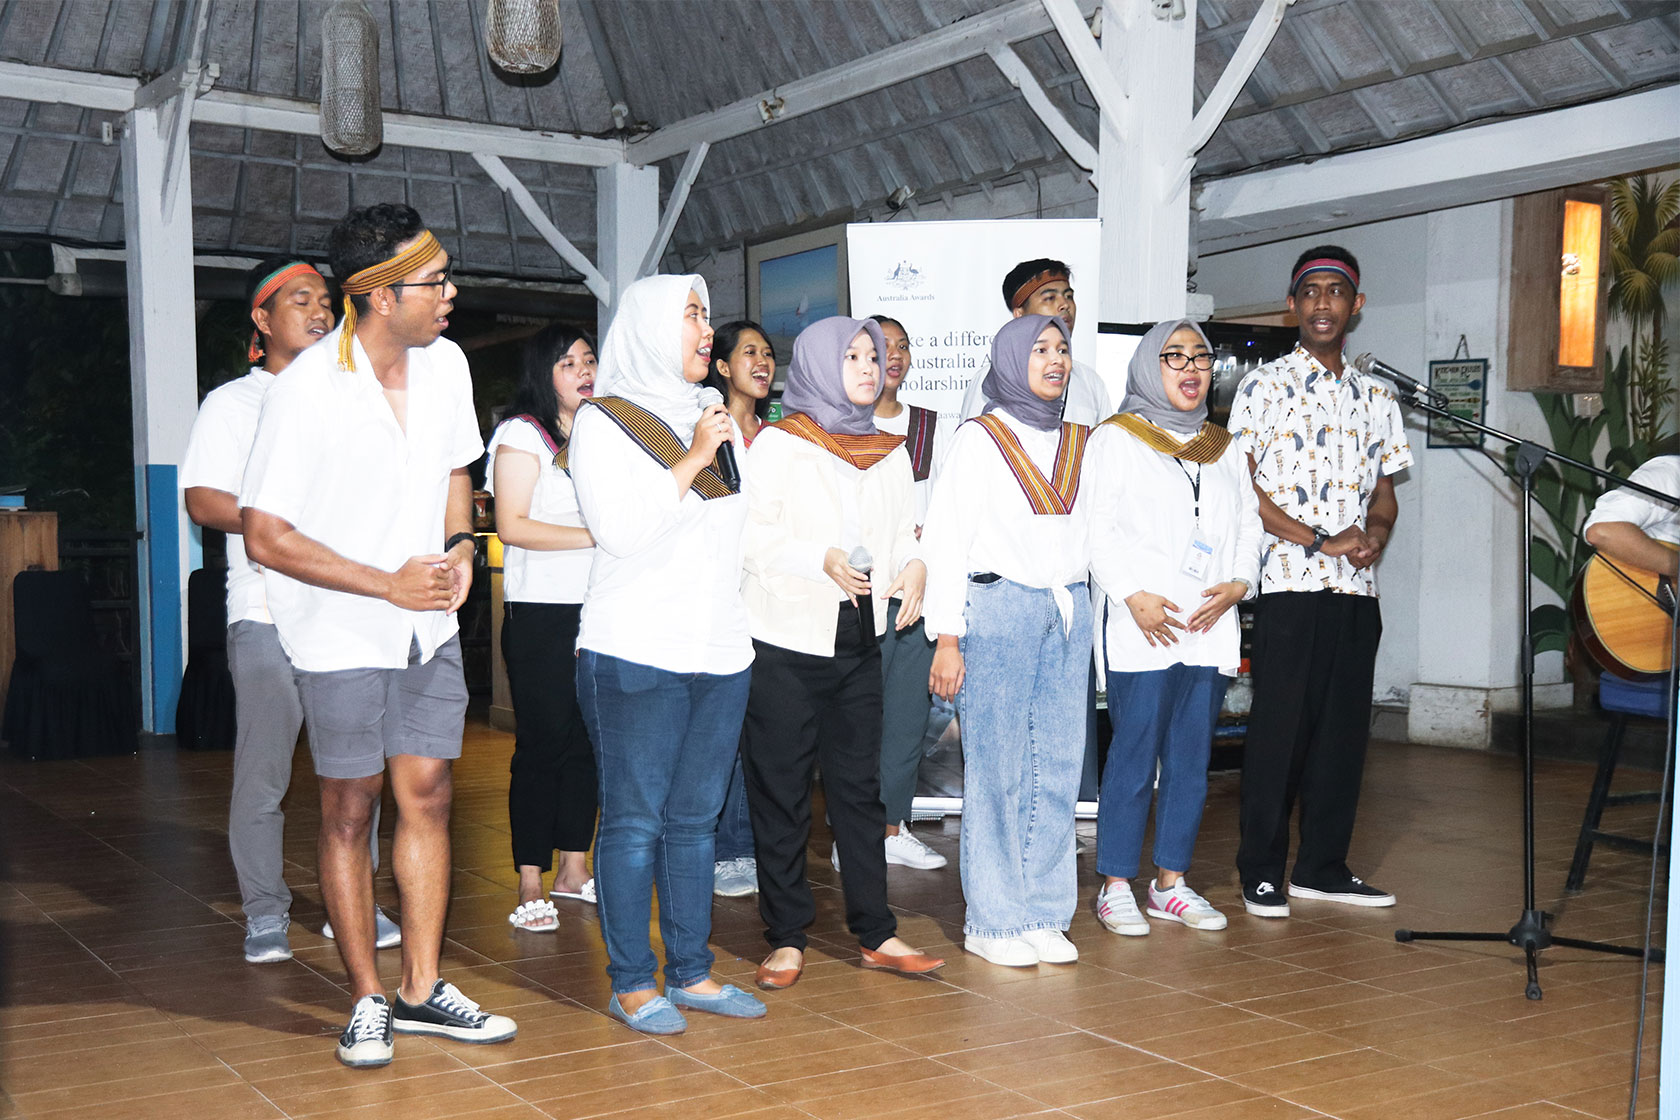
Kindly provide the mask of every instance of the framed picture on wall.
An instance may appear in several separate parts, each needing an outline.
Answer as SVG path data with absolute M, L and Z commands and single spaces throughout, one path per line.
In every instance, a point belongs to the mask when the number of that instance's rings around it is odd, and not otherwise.
M 779 393 L 790 358 L 794 339 L 803 328 L 825 317 L 849 313 L 845 227 L 841 225 L 746 247 L 747 316 L 763 325 L 775 350 L 778 370 L 775 388 Z

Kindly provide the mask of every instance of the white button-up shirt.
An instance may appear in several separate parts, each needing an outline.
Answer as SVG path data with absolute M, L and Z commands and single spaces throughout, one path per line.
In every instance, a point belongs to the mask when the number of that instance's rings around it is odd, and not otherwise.
M 749 508 L 745 493 L 705 501 L 691 489 L 679 494 L 671 472 L 638 445 L 601 409 L 585 405 L 575 419 L 567 454 L 580 506 L 597 544 L 581 620 L 578 648 L 677 673 L 735 674 L 751 666 L 753 651 L 742 593 L 742 536 Z
M 1618 488 L 1602 495 L 1595 504 L 1582 530 L 1604 522 L 1631 522 L 1652 539 L 1672 543 L 1680 543 L 1680 509 L 1625 488 Z M 1666 455 L 1653 458 L 1634 471 L 1629 480 L 1664 493 L 1680 496 L 1680 455 Z
M 347 559 L 393 573 L 413 556 L 442 553 L 445 541 L 445 515 L 451 470 L 476 462 L 482 452 L 467 361 L 458 346 L 445 338 L 407 352 L 407 424 L 400 427 L 359 341 L 355 345 L 355 371 L 343 372 L 336 367 L 339 327 L 301 354 L 279 377 L 265 399 L 239 502 L 274 515 Z M 295 668 L 314 672 L 407 666 L 411 639 L 425 661 L 459 629 L 453 613 L 407 611 L 381 599 L 312 586 L 270 569 L 265 576 L 269 607 L 284 647 Z
M 1037 515 L 992 437 L 978 424 L 964 423 L 957 429 L 932 498 L 921 538 L 922 557 L 928 569 L 924 606 L 925 628 L 928 635 L 966 635 L 964 614 L 969 574 L 992 572 L 1023 586 L 1054 589 L 1065 621 L 1071 617 L 1071 597 L 1062 589 L 1087 579 L 1089 544 L 1083 486 L 1069 515 Z M 994 411 L 1014 433 L 1031 460 L 1047 478 L 1052 475 L 1061 430 L 1041 431 L 1024 425 L 1000 408 Z
M 503 598 L 509 602 L 577 604 L 583 602 L 595 549 L 534 550 L 504 544 Z M 531 496 L 528 518 L 556 526 L 584 527 L 574 484 L 569 473 L 554 464 L 554 456 L 540 430 L 530 421 L 510 417 L 497 427 L 490 442 L 485 472 L 486 489 L 494 495 L 494 473 L 497 452 L 504 447 L 536 456 L 540 469 Z
M 206 487 L 237 496 L 241 489 L 264 398 L 278 376 L 255 366 L 246 375 L 218 387 L 206 396 L 194 423 L 179 477 L 182 488 Z M 241 533 L 226 534 L 227 563 L 227 623 L 242 621 L 273 622 L 266 605 L 262 569 L 247 557 Z
M 1256 462 L 1255 482 L 1284 513 L 1308 525 L 1321 527 L 1332 535 L 1352 525 L 1363 527 L 1378 479 L 1396 473 L 1413 462 L 1398 404 L 1385 385 L 1347 365 L 1339 379 L 1298 345 L 1292 353 L 1251 372 L 1237 388 L 1228 426 L 1235 440 Z M 1306 556 L 1305 546 L 1267 534 L 1261 572 L 1263 593 L 1324 591 L 1371 596 L 1377 595 L 1374 569 L 1356 569 L 1346 557 Z

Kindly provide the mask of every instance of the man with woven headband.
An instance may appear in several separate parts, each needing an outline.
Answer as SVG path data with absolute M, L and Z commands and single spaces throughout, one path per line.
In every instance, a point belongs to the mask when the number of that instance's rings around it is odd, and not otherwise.
M 245 555 L 237 497 L 265 396 L 282 370 L 334 327 L 334 313 L 326 282 L 310 263 L 290 258 L 275 258 L 259 263 L 248 275 L 248 291 L 254 328 L 247 354 L 253 365 L 248 374 L 215 389 L 206 398 L 195 421 L 181 473 L 187 512 L 196 524 L 227 533 L 227 651 L 236 697 L 236 734 L 229 822 L 229 845 L 247 921 L 243 955 L 251 964 L 284 961 L 292 956 L 287 936 L 291 895 L 283 879 L 283 800 L 291 779 L 292 759 L 303 717 L 292 672 L 266 604 L 262 570 Z M 397 925 L 375 907 L 380 946 L 393 947 L 402 939 Z M 370 834 L 370 857 L 377 868 L 377 820 Z
M 410 206 L 383 204 L 353 211 L 331 232 L 329 254 L 347 295 L 339 330 L 302 354 L 266 398 L 240 495 L 247 548 L 265 569 L 270 609 L 295 673 L 321 793 L 320 882 L 356 1006 L 338 1044 L 338 1060 L 357 1068 L 390 1063 L 394 1032 L 429 1034 L 478 1044 L 507 1040 L 517 1031 L 512 1019 L 487 1013 L 438 975 L 450 880 L 451 761 L 459 756 L 467 698 L 455 614 L 470 589 L 475 548 L 468 467 L 483 454 L 465 355 L 442 335 L 456 290 L 448 278 L 449 258 Z M 399 817 L 393 856 L 402 908 L 402 978 L 394 1000 L 387 1001 L 375 962 L 372 876 L 366 851 L 373 809 L 380 799 L 387 769 Z
M 1386 385 L 1347 366 L 1342 349 L 1349 324 L 1365 303 L 1357 260 L 1341 246 L 1325 245 L 1303 252 L 1290 274 L 1287 304 L 1299 321 L 1300 341 L 1292 353 L 1249 374 L 1237 388 L 1228 428 L 1248 455 L 1264 528 L 1260 594 L 1255 606 L 1252 662 L 1254 697 L 1245 749 L 1238 866 L 1246 910 L 1261 917 L 1288 917 L 1290 905 L 1282 889 L 1293 805 L 1300 799 L 1300 843 L 1287 887 L 1287 896 L 1367 907 L 1394 906 L 1395 898 L 1352 875 L 1347 863 L 1368 740 L 1375 662 L 1381 626 L 1373 567 L 1388 542 L 1398 512 L 1392 476 L 1413 462 L 1398 405 Z
M 1005 304 L 1015 318 L 1030 314 L 1056 316 L 1062 319 L 1071 335 L 1077 312 L 1069 267 L 1061 261 L 1042 258 L 1022 262 L 1011 268 L 1002 281 L 1002 293 Z M 1112 401 L 1102 380 L 1087 362 L 1075 361 L 1064 397 L 1063 420 L 1094 427 L 1113 413 Z M 982 369 L 966 391 L 962 406 L 962 419 L 971 419 L 981 414 L 987 402 L 981 389 L 986 370 Z

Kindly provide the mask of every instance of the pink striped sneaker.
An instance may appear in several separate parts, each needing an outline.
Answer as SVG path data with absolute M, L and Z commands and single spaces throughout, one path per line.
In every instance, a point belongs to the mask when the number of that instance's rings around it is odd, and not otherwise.
M 1171 889 L 1164 891 L 1158 889 L 1155 880 L 1150 881 L 1147 912 L 1152 917 L 1181 922 L 1192 929 L 1217 930 L 1226 928 L 1227 920 L 1225 916 L 1189 887 L 1185 879 L 1181 878 Z

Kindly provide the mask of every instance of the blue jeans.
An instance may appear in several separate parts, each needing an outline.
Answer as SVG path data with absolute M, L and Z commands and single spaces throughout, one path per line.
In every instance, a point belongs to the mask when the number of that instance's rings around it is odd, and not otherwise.
M 666 953 L 666 986 L 687 987 L 708 978 L 714 958 L 706 943 L 710 935 L 715 829 L 739 740 L 751 670 L 725 676 L 697 673 L 679 674 L 585 650 L 578 657 L 578 698 L 596 750 L 601 812 L 595 852 L 598 911 L 609 958 L 608 972 L 615 994 L 654 989 L 657 964 L 648 933 L 654 887 L 658 888 L 660 930 Z
M 722 861 L 754 857 L 754 840 L 748 807 L 743 765 L 739 750 L 737 750 L 729 776 L 725 800 L 717 824 L 715 848 L 715 861 Z
M 965 934 L 993 938 L 1013 937 L 1034 929 L 1068 929 L 1077 901 L 1074 814 L 1085 746 L 1091 648 L 1091 606 L 1085 583 L 1070 585 L 1073 617 L 1066 631 L 1050 590 L 1029 588 L 1000 578 L 987 584 L 969 582 L 965 612 L 967 633 L 961 640 L 966 676 L 957 698 L 964 762 L 960 866 L 966 903 Z
M 1189 868 L 1207 794 L 1207 771 L 1213 733 L 1229 679 L 1212 667 L 1176 665 L 1158 671 L 1108 673 L 1108 705 L 1114 732 L 1102 777 L 1098 814 L 1097 870 L 1102 875 L 1128 879 L 1135 878 L 1159 762 L 1153 855 L 1155 867 L 1183 873 Z

